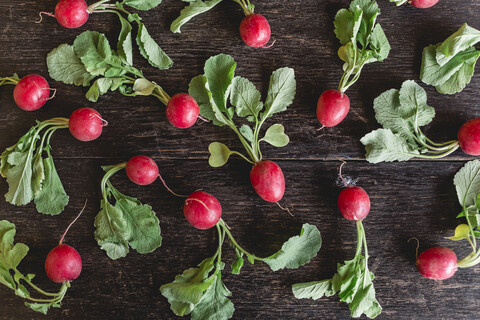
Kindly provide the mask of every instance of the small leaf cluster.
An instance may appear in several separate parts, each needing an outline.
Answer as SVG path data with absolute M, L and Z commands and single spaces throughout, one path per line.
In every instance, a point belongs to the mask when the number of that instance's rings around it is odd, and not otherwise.
M 444 42 L 424 48 L 422 58 L 422 63 L 420 75 L 421 80 L 426 84 L 433 85 L 439 93 L 446 94 L 454 94 L 462 91 L 471 80 L 474 73 L 475 66 L 477 61 L 480 56 L 480 50 L 476 50 L 474 45 L 480 42 L 480 31 L 469 26 L 465 23 L 460 29 L 445 40 Z
M 102 180 L 101 185 L 102 198 L 101 203 L 101 211 L 96 215 L 94 223 L 95 229 L 95 238 L 98 244 L 106 253 L 113 260 L 125 257 L 128 253 L 130 247 L 138 252 L 142 254 L 150 253 L 160 247 L 162 243 L 161 231 L 158 218 L 150 205 L 143 204 L 137 199 L 120 193 L 111 183 L 110 178 L 121 169 L 125 168 L 126 164 L 124 163 L 118 165 L 102 167 L 106 172 Z M 108 199 L 114 199 L 116 204 L 112 205 Z
M 55 118 L 38 123 L 34 126 L 12 146 L 7 148 L 0 156 L 0 175 L 6 179 L 9 186 L 9 189 L 5 196 L 6 201 L 17 206 L 25 205 L 34 200 L 38 212 L 51 215 L 58 215 L 63 211 L 69 200 L 56 170 L 51 152 L 50 138 L 57 129 L 68 128 L 68 119 L 64 118 Z
M 218 141 L 213 143 L 208 147 L 211 154 L 209 161 L 211 166 L 218 167 L 225 164 L 231 154 L 239 155 L 249 162 L 257 162 L 261 160 L 260 142 L 264 141 L 276 147 L 286 146 L 289 142 L 289 138 L 284 132 L 284 127 L 280 124 L 273 124 L 266 131 L 263 137 L 260 137 L 262 126 L 266 120 L 275 114 L 285 111 L 292 103 L 296 93 L 296 82 L 293 68 L 281 68 L 273 72 L 270 78 L 269 90 L 264 104 L 261 100 L 261 95 L 252 82 L 245 78 L 235 75 L 236 63 L 230 55 L 222 54 L 207 59 L 204 69 L 204 74 L 193 78 L 189 85 L 189 93 L 199 104 L 201 116 L 211 121 L 214 125 L 230 127 L 237 135 L 248 154 L 248 158 L 237 151 L 232 151 L 226 146 Z M 241 118 L 246 118 L 246 122 L 239 127 L 235 124 L 234 115 Z
M 215 255 L 202 261 L 196 268 L 187 269 L 172 282 L 161 286 L 160 291 L 169 301 L 172 311 L 179 316 L 191 314 L 191 320 L 210 319 L 224 320 L 232 318 L 234 311 L 234 304 L 227 298 L 233 294 L 226 287 L 221 278 L 221 273 L 225 266 L 221 259 L 223 242 L 228 237 L 237 257 L 232 265 L 232 274 L 239 274 L 244 262 L 244 255 L 250 263 L 254 264 L 255 260 L 262 261 L 269 265 L 273 272 L 284 268 L 295 269 L 305 264 L 315 257 L 321 246 L 321 235 L 317 228 L 309 224 L 303 224 L 300 235 L 289 239 L 278 252 L 266 258 L 260 258 L 248 252 L 238 245 L 222 219 L 217 226 L 219 241 L 219 245 Z

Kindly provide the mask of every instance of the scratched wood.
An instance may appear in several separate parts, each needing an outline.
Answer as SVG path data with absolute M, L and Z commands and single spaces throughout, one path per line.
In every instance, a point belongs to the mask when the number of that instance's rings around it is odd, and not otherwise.
M 169 125 L 160 102 L 150 97 L 129 98 L 110 92 L 94 104 L 84 98 L 86 89 L 49 81 L 58 90 L 55 98 L 39 111 L 27 113 L 14 106 L 11 87 L 0 87 L 0 150 L 12 144 L 37 120 L 69 115 L 80 106 L 95 107 L 110 123 L 99 140 L 87 143 L 76 142 L 66 130 L 57 132 L 52 140 L 56 166 L 71 200 L 65 212 L 56 217 L 42 216 L 30 205 L 18 208 L 0 200 L 0 218 L 17 224 L 17 240 L 30 246 L 29 254 L 20 267 L 21 271 L 37 274 L 36 283 L 52 292 L 57 288 L 45 276 L 42 264 L 48 251 L 55 246 L 64 229 L 81 208 L 85 199 L 89 200 L 85 213 L 68 235 L 66 242 L 77 248 L 83 258 L 84 270 L 67 294 L 61 309 L 50 310 L 47 319 L 176 319 L 158 288 L 162 284 L 172 281 L 174 276 L 214 253 L 216 244 L 215 231 L 196 231 L 182 218 L 182 200 L 171 196 L 159 183 L 145 187 L 133 185 L 122 172 L 112 180 L 120 190 L 151 205 L 159 216 L 165 243 L 155 252 L 146 256 L 131 252 L 126 258 L 111 262 L 93 239 L 93 218 L 99 210 L 101 165 L 122 162 L 137 154 L 147 154 L 155 159 L 170 187 L 182 194 L 201 188 L 217 196 L 224 209 L 223 217 L 240 243 L 260 256 L 275 252 L 287 238 L 298 233 L 303 222 L 314 224 L 322 231 L 323 244 L 318 256 L 309 264 L 297 270 L 273 272 L 264 264 L 246 265 L 239 276 L 224 271 L 224 282 L 233 293 L 232 300 L 236 309 L 234 319 L 346 319 L 349 315 L 348 307 L 334 296 L 317 301 L 294 299 L 290 288 L 293 283 L 324 279 L 334 275 L 336 263 L 354 257 L 356 235 L 354 225 L 342 218 L 336 207 L 338 158 L 351 158 L 344 173 L 358 180 L 372 198 L 372 210 L 365 222 L 377 297 L 384 310 L 378 319 L 478 319 L 479 267 L 461 270 L 451 280 L 436 282 L 421 278 L 415 269 L 415 245 L 406 243 L 413 236 L 421 240 L 420 250 L 436 245 L 448 245 L 461 257 L 468 253 L 467 243 L 452 243 L 443 237 L 451 235 L 458 222 L 455 218 L 460 209 L 453 184 L 453 175 L 470 159 L 459 151 L 444 160 L 372 165 L 364 161 L 364 149 L 358 139 L 377 127 L 372 106 L 373 99 L 388 88 L 399 88 L 404 79 L 418 79 L 422 47 L 443 40 L 465 22 L 480 29 L 479 1 L 442 0 L 433 8 L 422 11 L 409 6 L 398 8 L 386 0 L 378 0 L 382 13 L 378 20 L 389 38 L 392 50 L 386 62 L 367 65 L 358 83 L 347 92 L 352 102 L 351 112 L 340 126 L 320 131 L 315 115 L 316 100 L 323 90 L 337 87 L 341 74 L 341 63 L 336 55 L 339 44 L 333 32 L 333 19 L 337 10 L 348 5 L 349 1 L 322 0 L 257 1 L 257 11 L 269 19 L 276 44 L 269 50 L 256 50 L 244 46 L 238 34 L 242 13 L 235 3 L 227 1 L 184 26 L 180 35 L 170 33 L 169 26 L 184 4 L 180 1 L 166 0 L 158 8 L 141 14 L 150 32 L 176 63 L 169 71 L 154 70 L 136 53 L 135 64 L 171 94 L 186 91 L 190 78 L 201 73 L 206 58 L 221 52 L 231 54 L 238 63 L 237 74 L 251 79 L 266 96 L 270 72 L 285 65 L 296 69 L 297 95 L 293 105 L 270 121 L 283 122 L 292 141 L 286 148 L 277 149 L 263 145 L 265 158 L 278 160 L 286 175 L 287 189 L 282 205 L 293 208 L 294 218 L 256 196 L 248 181 L 249 165 L 235 158 L 223 168 L 208 167 L 208 143 L 219 140 L 234 148 L 241 148 L 230 129 L 201 124 L 187 130 L 178 130 Z M 38 73 L 47 77 L 45 58 L 48 52 L 62 43 L 72 43 L 76 35 L 85 30 L 96 30 L 106 33 L 113 44 L 119 31 L 117 20 L 113 15 L 93 15 L 85 26 L 76 30 L 66 30 L 47 16 L 41 24 L 35 24 L 39 11 L 54 10 L 55 0 L 1 0 L 0 5 L 0 75 Z M 462 93 L 451 96 L 440 95 L 431 87 L 426 87 L 429 104 L 436 108 L 437 118 L 424 130 L 436 140 L 452 140 L 465 120 L 480 116 L 477 92 L 480 88 L 480 75 L 476 75 Z M 5 287 L 0 287 L 0 319 L 41 319 L 45 318 L 23 306 L 23 301 Z M 225 244 L 224 251 L 226 264 L 232 263 L 233 251 Z M 3 179 L 0 183 L 0 194 L 8 190 Z

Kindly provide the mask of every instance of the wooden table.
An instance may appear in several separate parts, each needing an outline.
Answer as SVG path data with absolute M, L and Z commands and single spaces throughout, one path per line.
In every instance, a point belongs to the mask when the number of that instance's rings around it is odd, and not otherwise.
M 155 159 L 163 176 L 173 190 L 184 194 L 200 188 L 217 196 L 223 207 L 223 217 L 240 243 L 260 256 L 275 252 L 285 240 L 299 232 L 302 222 L 314 223 L 322 233 L 323 245 L 317 257 L 301 269 L 273 272 L 264 264 L 246 265 L 240 275 L 223 274 L 226 285 L 233 293 L 234 319 L 345 319 L 349 317 L 348 307 L 335 296 L 317 301 L 293 299 L 290 284 L 328 278 L 335 273 L 336 263 L 353 257 L 356 241 L 354 224 L 342 218 L 336 206 L 336 198 L 341 189 L 335 185 L 340 158 L 349 159 L 344 174 L 356 178 L 372 199 L 372 209 L 365 224 L 377 297 L 384 309 L 378 319 L 479 319 L 480 267 L 461 270 L 451 279 L 438 283 L 421 277 L 415 267 L 415 245 L 406 241 L 411 237 L 420 238 L 420 250 L 445 244 L 462 257 L 468 252 L 467 242 L 454 243 L 443 238 L 452 234 L 458 222 L 455 217 L 460 210 L 453 184 L 453 176 L 469 158 L 459 151 L 440 161 L 419 161 L 373 165 L 364 161 L 364 148 L 358 139 L 377 127 L 372 106 L 373 99 L 389 88 L 399 88 L 404 79 L 418 79 L 422 50 L 426 45 L 442 41 L 465 22 L 480 28 L 480 3 L 476 0 L 442 0 L 433 9 L 421 10 L 408 6 L 397 8 L 386 0 L 378 0 L 382 13 L 378 20 L 388 36 L 392 50 L 386 62 L 367 65 L 359 82 L 348 91 L 353 106 L 346 120 L 339 127 L 321 130 L 315 116 L 316 100 L 323 90 L 336 87 L 341 76 L 341 63 L 336 54 L 339 44 L 333 32 L 333 19 L 337 10 L 348 6 L 349 1 L 322 0 L 257 1 L 257 11 L 269 18 L 276 44 L 269 50 L 247 48 L 241 41 L 237 30 L 243 14 L 233 1 L 226 1 L 210 12 L 192 20 L 179 35 L 170 33 L 169 26 L 184 4 L 180 1 L 166 0 L 160 7 L 141 14 L 152 35 L 176 63 L 170 70 L 160 71 L 151 67 L 137 55 L 135 62 L 151 80 L 156 81 L 169 93 L 186 91 L 190 78 L 201 73 L 206 58 L 221 52 L 231 54 L 238 63 L 237 74 L 253 80 L 265 97 L 271 72 L 279 67 L 288 66 L 296 69 L 297 95 L 293 105 L 275 119 L 285 125 L 292 142 L 282 150 L 264 145 L 264 158 L 276 160 L 284 170 L 287 188 L 282 204 L 294 209 L 293 217 L 257 197 L 249 183 L 249 164 L 236 158 L 220 169 L 208 166 L 208 143 L 219 140 L 239 150 L 239 142 L 229 129 L 202 124 L 187 130 L 174 129 L 165 119 L 164 108 L 156 99 L 149 97 L 128 98 L 116 93 L 108 93 L 95 104 L 84 99 L 85 89 L 48 80 L 58 91 L 56 97 L 38 112 L 27 113 L 14 106 L 11 86 L 0 88 L 0 149 L 14 144 L 38 120 L 70 115 L 73 110 L 84 106 L 96 108 L 110 123 L 98 141 L 84 143 L 74 140 L 66 130 L 56 133 L 52 141 L 56 166 L 71 200 L 65 212 L 55 218 L 38 214 L 32 205 L 18 207 L 0 201 L 0 217 L 17 224 L 17 241 L 30 245 L 30 253 L 19 268 L 24 272 L 37 274 L 37 285 L 52 291 L 58 288 L 45 277 L 43 264 L 48 251 L 56 245 L 63 231 L 88 198 L 86 211 L 67 236 L 66 241 L 81 253 L 84 265 L 82 275 L 72 285 L 61 308 L 50 310 L 47 319 L 175 319 L 166 300 L 159 292 L 160 285 L 172 281 L 176 275 L 214 253 L 217 240 L 215 230 L 201 231 L 192 228 L 182 217 L 182 200 L 169 194 L 160 183 L 143 187 L 132 184 L 122 172 L 114 178 L 115 185 L 122 191 L 152 205 L 160 220 L 164 242 L 161 248 L 148 256 L 132 252 L 125 258 L 113 262 L 99 249 L 93 236 L 93 219 L 99 210 L 101 165 L 123 162 L 138 154 L 147 154 Z M 48 16 L 41 24 L 35 24 L 39 11 L 53 10 L 56 0 L 1 0 L 0 5 L 0 75 L 39 73 L 48 77 L 45 60 L 48 52 L 62 43 L 71 43 L 76 35 L 87 29 L 104 32 L 114 42 L 120 30 L 115 15 L 94 15 L 84 27 L 76 30 L 64 29 Z M 462 93 L 452 96 L 441 95 L 426 85 L 430 105 L 436 107 L 437 117 L 425 131 L 436 140 L 451 140 L 465 121 L 479 116 L 480 75 L 477 74 Z M 2 285 L 0 289 L 0 319 L 46 319 L 23 306 L 23 301 Z M 224 245 L 226 263 L 233 260 L 233 251 Z M 0 194 L 7 193 L 7 183 L 1 179 Z

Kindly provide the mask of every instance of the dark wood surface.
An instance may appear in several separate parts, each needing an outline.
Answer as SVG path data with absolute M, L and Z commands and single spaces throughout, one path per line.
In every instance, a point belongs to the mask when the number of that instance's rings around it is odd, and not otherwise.
M 21 265 L 23 273 L 36 273 L 38 285 L 50 290 L 57 288 L 45 276 L 43 266 L 45 256 L 56 244 L 62 232 L 88 198 L 89 202 L 85 213 L 68 234 L 66 241 L 81 253 L 84 264 L 82 275 L 73 283 L 61 308 L 52 310 L 44 317 L 24 307 L 22 300 L 4 287 L 0 288 L 0 319 L 176 319 L 158 288 L 162 284 L 172 281 L 175 275 L 213 254 L 216 244 L 215 230 L 201 231 L 193 229 L 182 217 L 182 200 L 171 196 L 159 183 L 144 187 L 133 185 L 122 172 L 113 179 L 119 190 L 152 205 L 160 220 L 164 244 L 155 252 L 146 256 L 132 252 L 125 258 L 113 262 L 98 247 L 93 237 L 93 219 L 99 210 L 101 165 L 124 162 L 134 155 L 145 154 L 154 157 L 170 187 L 182 194 L 201 188 L 217 196 L 223 207 L 223 217 L 240 243 L 260 256 L 274 252 L 306 222 L 316 225 L 322 233 L 323 245 L 317 257 L 301 269 L 275 272 L 261 264 L 245 266 L 241 275 L 224 274 L 224 281 L 233 294 L 236 319 L 347 319 L 349 308 L 335 296 L 317 301 L 294 299 L 290 287 L 293 283 L 330 278 L 335 271 L 337 262 L 353 257 L 355 248 L 355 226 L 341 217 L 336 207 L 338 158 L 350 159 L 344 174 L 356 178 L 372 199 L 372 210 L 365 222 L 377 297 L 384 310 L 378 319 L 479 319 L 478 306 L 480 267 L 460 270 L 451 280 L 436 282 L 422 278 L 415 269 L 415 245 L 406 243 L 411 236 L 421 240 L 420 250 L 437 245 L 448 245 L 462 258 L 468 251 L 467 243 L 453 243 L 443 237 L 451 235 L 458 222 L 455 218 L 460 209 L 453 184 L 453 176 L 469 158 L 459 151 L 444 160 L 371 165 L 364 161 L 364 149 L 358 139 L 376 127 L 372 105 L 373 98 L 389 88 L 399 88 L 404 79 L 418 79 L 422 47 L 443 40 L 465 22 L 480 28 L 480 3 L 476 0 L 442 0 L 433 9 L 421 10 L 408 6 L 397 8 L 386 0 L 378 0 L 382 13 L 379 19 L 393 49 L 385 62 L 367 65 L 359 82 L 348 91 L 353 106 L 346 120 L 338 127 L 320 131 L 314 112 L 317 98 L 323 90 L 336 87 L 341 75 L 341 63 L 335 54 L 339 46 L 333 31 L 333 17 L 338 9 L 348 6 L 349 1 L 321 0 L 257 1 L 257 11 L 269 18 L 276 44 L 270 50 L 256 50 L 244 46 L 237 31 L 243 13 L 233 1 L 225 1 L 212 11 L 194 19 L 177 35 L 169 32 L 169 26 L 184 4 L 180 1 L 166 0 L 158 8 L 141 14 L 150 32 L 175 62 L 172 70 L 160 71 L 148 66 L 137 54 L 135 62 L 151 80 L 158 82 L 168 93 L 186 91 L 190 79 L 201 72 L 206 58 L 222 52 L 232 54 L 238 63 L 237 74 L 249 78 L 266 94 L 270 72 L 286 65 L 296 70 L 297 94 L 294 104 L 285 112 L 274 117 L 285 125 L 291 144 L 281 149 L 263 147 L 265 158 L 278 160 L 285 173 L 287 188 L 282 204 L 294 209 L 294 218 L 256 196 L 248 181 L 249 164 L 235 159 L 222 168 L 210 168 L 207 162 L 209 142 L 218 140 L 238 149 L 240 145 L 229 129 L 203 124 L 187 130 L 174 129 L 165 119 L 163 106 L 152 97 L 129 98 L 110 92 L 93 105 L 84 98 L 85 89 L 49 81 L 58 90 L 56 98 L 37 112 L 27 113 L 14 106 L 11 87 L 0 87 L 0 149 L 13 144 L 36 121 L 69 114 L 80 106 L 95 107 L 110 123 L 99 140 L 80 144 L 65 131 L 56 133 L 52 141 L 56 166 L 71 200 L 65 212 L 55 218 L 36 213 L 33 204 L 18 208 L 0 200 L 0 218 L 17 224 L 17 241 L 30 245 L 30 253 Z M 39 11 L 54 10 L 55 0 L 1 0 L 0 5 L 0 75 L 37 73 L 47 76 L 45 57 L 50 50 L 65 42 L 71 43 L 76 35 L 87 29 L 105 32 L 113 43 L 120 29 L 114 15 L 93 15 L 85 26 L 76 30 L 66 30 L 48 17 L 40 24 L 34 24 Z M 440 95 L 431 87 L 426 87 L 430 105 L 436 107 L 437 116 L 426 132 L 437 140 L 454 138 L 459 127 L 467 120 L 479 116 L 478 99 L 480 76 L 476 75 L 462 93 L 451 96 Z M 225 244 L 225 262 L 232 262 L 233 253 Z M 0 194 L 7 193 L 7 183 L 1 180 Z

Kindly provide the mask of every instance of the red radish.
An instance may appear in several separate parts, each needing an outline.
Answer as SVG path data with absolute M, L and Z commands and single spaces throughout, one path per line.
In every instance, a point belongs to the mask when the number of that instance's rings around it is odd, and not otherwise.
M 80 256 L 78 252 L 72 247 L 65 244 L 60 244 L 50 251 L 46 259 L 45 264 L 45 268 L 47 275 L 53 282 L 58 283 L 69 282 L 75 280 L 80 275 L 82 268 L 82 261 Z
M 216 225 L 220 219 L 222 214 L 222 209 L 221 205 L 217 199 L 212 195 L 208 193 L 201 191 L 196 191 L 189 195 L 185 202 L 184 207 L 184 213 L 185 217 L 190 224 L 194 227 L 201 230 L 208 229 Z
M 467 122 L 462 126 L 458 132 L 457 138 L 459 143 L 460 148 L 467 154 L 475 156 L 480 155 L 480 118 L 476 118 Z
M 166 110 L 166 116 L 169 122 L 174 126 L 178 128 L 188 128 L 195 124 L 195 123 L 198 118 L 200 109 L 197 103 L 193 97 L 185 93 L 178 93 L 171 97 L 167 105 Z
M 81 141 L 91 141 L 97 139 L 101 135 L 103 127 L 107 123 L 101 117 L 101 116 L 96 110 L 89 108 L 80 108 L 73 112 L 69 119 L 69 129 L 72 135 L 76 138 Z
M 416 261 L 416 265 L 418 270 L 424 277 L 435 280 L 444 280 L 449 278 L 453 276 L 457 270 L 457 258 L 455 253 L 451 249 L 444 247 L 435 247 L 426 250 L 419 255 Z
M 429 8 L 435 5 L 439 0 L 412 0 L 410 1 L 409 1 L 414 7 L 421 8 Z
M 356 221 L 364 219 L 368 214 L 370 210 L 370 199 L 368 195 L 363 188 L 355 186 L 356 187 L 349 187 L 343 190 L 340 194 L 338 198 L 338 206 L 341 213 L 346 219 Z
M 139 155 L 140 156 L 135 156 L 129 160 L 126 166 L 126 173 L 130 180 L 135 183 L 139 185 L 148 185 L 154 182 L 158 178 L 159 174 L 159 170 L 157 165 L 154 160 L 147 156 Z
M 38 109 L 42 107 L 46 102 L 49 98 L 50 92 L 50 88 L 48 83 L 45 78 L 39 75 L 32 74 L 24 77 L 17 83 L 14 89 L 13 94 L 15 102 L 21 109 L 28 111 L 33 111 Z
M 55 8 L 55 17 L 61 26 L 68 28 L 77 28 L 81 26 L 87 22 L 89 15 L 87 3 L 83 0 L 60 0 L 57 4 Z
M 275 162 L 268 160 L 257 162 L 251 170 L 250 175 L 250 180 L 252 185 L 259 196 L 263 199 L 270 202 L 276 202 L 280 201 L 283 197 L 285 189 L 285 181 L 283 173 L 280 167 Z
M 245 44 L 252 47 L 263 47 L 267 44 L 270 39 L 271 35 L 271 31 L 270 26 L 266 18 L 259 14 L 248 14 L 242 21 L 240 25 L 240 34 Z
M 350 107 L 350 101 L 347 95 L 344 93 L 334 89 L 329 89 L 322 93 L 318 100 L 317 105 L 317 117 L 320 123 L 325 127 L 332 127 L 337 125 L 345 118 L 349 111 Z

